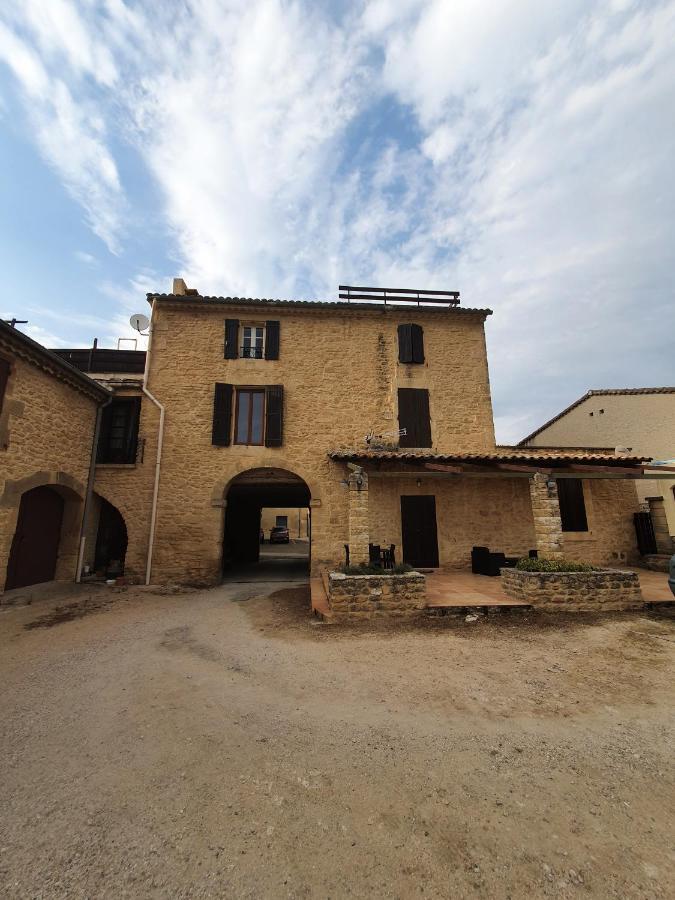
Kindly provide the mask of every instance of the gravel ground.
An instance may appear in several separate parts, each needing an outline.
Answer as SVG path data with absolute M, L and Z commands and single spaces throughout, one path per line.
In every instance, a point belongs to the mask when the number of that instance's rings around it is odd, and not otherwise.
M 183 594 L 159 594 L 137 589 L 88 588 L 61 599 L 0 612 L 1 741 L 0 894 L 7 898 L 426 897 L 541 898 L 545 897 L 670 898 L 675 880 L 672 812 L 675 806 L 671 761 L 675 630 L 669 618 L 644 616 L 538 619 L 531 614 L 504 614 L 468 625 L 462 618 L 440 617 L 415 626 L 324 626 L 307 617 L 307 588 L 258 583 Z

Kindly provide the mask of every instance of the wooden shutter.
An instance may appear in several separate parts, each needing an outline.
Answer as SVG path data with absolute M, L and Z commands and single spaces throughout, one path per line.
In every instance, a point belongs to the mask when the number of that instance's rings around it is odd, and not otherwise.
M 277 360 L 279 357 L 280 335 L 280 321 L 266 321 L 265 330 L 265 359 L 272 360 Z
M 584 498 L 582 481 L 576 478 L 572 479 L 565 478 L 556 480 L 557 485 L 562 527 L 563 531 L 583 532 L 588 531 L 588 526 Z
M 225 322 L 225 331 L 224 358 L 229 359 L 234 359 L 238 358 L 238 348 L 239 320 L 227 319 Z
M 424 363 L 423 328 L 415 323 L 409 326 L 411 330 L 412 362 L 415 363 Z
M 428 391 L 423 389 L 400 388 L 398 392 L 399 428 L 406 428 L 406 435 L 401 435 L 399 441 L 400 447 L 423 448 L 432 446 L 430 420 Z
M 219 446 L 230 446 L 233 385 L 224 383 L 216 383 L 214 393 L 213 413 L 212 436 L 212 444 Z
M 10 365 L 7 359 L 0 357 L 0 413 L 2 410 L 7 384 L 9 379 Z
M 283 435 L 283 385 L 271 385 L 266 387 L 266 416 L 265 439 L 265 446 L 270 447 L 277 447 L 282 445 Z
M 412 335 L 412 326 L 407 324 L 399 324 L 398 329 L 399 362 L 404 363 L 411 363 L 413 360 Z

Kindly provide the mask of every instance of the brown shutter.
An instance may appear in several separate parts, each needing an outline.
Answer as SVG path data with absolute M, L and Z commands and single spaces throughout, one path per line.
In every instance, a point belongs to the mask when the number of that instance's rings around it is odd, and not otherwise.
M 232 410 L 232 405 L 233 385 L 224 383 L 216 383 L 214 393 L 213 413 L 212 436 L 212 444 L 219 446 L 230 446 Z
M 404 363 L 409 363 L 413 362 L 412 331 L 412 326 L 407 324 L 399 324 L 398 329 L 398 338 L 399 362 Z
M 225 322 L 225 331 L 224 358 L 229 359 L 234 359 L 238 358 L 238 346 L 239 320 L 227 319 Z
M 429 397 L 427 389 L 400 388 L 398 392 L 399 426 L 401 429 L 405 428 L 407 433 L 400 436 L 399 443 L 400 447 L 421 448 L 432 446 L 429 407 Z
M 279 321 L 267 321 L 265 327 L 265 359 L 272 360 L 276 360 L 279 358 L 280 336 L 280 325 Z
M 423 331 L 422 327 L 416 324 L 410 325 L 411 333 L 412 361 L 414 363 L 424 363 L 424 354 Z
M 265 446 L 270 447 L 277 447 L 282 445 L 283 437 L 283 385 L 271 385 L 266 387 L 266 416 L 265 439 Z
M 7 359 L 0 357 L 0 413 L 2 410 L 7 384 L 9 379 L 10 365 Z

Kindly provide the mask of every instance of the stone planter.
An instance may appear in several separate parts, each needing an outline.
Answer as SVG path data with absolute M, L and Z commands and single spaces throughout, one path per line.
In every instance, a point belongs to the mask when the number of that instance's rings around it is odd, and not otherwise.
M 522 571 L 512 568 L 501 569 L 502 588 L 507 596 L 547 611 L 566 611 L 587 612 L 631 610 L 643 608 L 644 603 L 637 574 L 629 571 L 606 569 L 590 572 L 551 573 Z
M 340 573 L 330 573 L 328 580 L 328 602 L 334 621 L 353 619 L 390 618 L 416 618 L 426 606 L 426 584 L 424 575 L 415 571 L 399 575 L 347 575 Z

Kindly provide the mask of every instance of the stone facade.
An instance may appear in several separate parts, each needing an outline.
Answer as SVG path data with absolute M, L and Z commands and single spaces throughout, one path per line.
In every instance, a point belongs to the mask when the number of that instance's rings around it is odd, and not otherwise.
M 333 620 L 338 622 L 350 619 L 395 618 L 414 618 L 420 615 L 426 606 L 426 591 L 424 574 L 412 572 L 407 574 L 386 576 L 372 575 L 347 575 L 340 573 L 330 573 L 328 581 L 328 601 Z
M 556 482 L 544 474 L 535 474 L 529 481 L 534 529 L 538 554 L 540 558 L 558 559 L 562 558 L 562 527 L 560 517 L 560 510 Z
M 484 311 L 377 308 L 362 310 L 327 305 L 305 308 L 209 304 L 199 297 L 157 299 L 153 315 L 153 342 L 147 386 L 166 407 L 166 424 L 159 496 L 153 579 L 161 580 L 213 581 L 220 577 L 224 512 L 229 483 L 240 473 L 259 466 L 288 470 L 305 480 L 312 497 L 312 568 L 315 573 L 344 561 L 344 544 L 349 542 L 349 491 L 341 483 L 348 474 L 345 466 L 329 460 L 328 451 L 340 446 L 362 446 L 369 431 L 380 433 L 397 429 L 397 387 L 427 387 L 430 391 L 433 449 L 481 450 L 495 447 L 483 327 Z M 281 447 L 213 446 L 211 440 L 214 386 L 217 381 L 246 386 L 284 385 L 284 433 Z M 281 322 L 279 360 L 223 358 L 225 318 L 262 324 L 271 317 Z M 398 363 L 397 324 L 412 321 L 423 325 L 426 363 L 415 366 Z
M 65 503 L 56 570 L 56 580 L 73 580 L 76 574 L 80 532 L 98 406 L 104 401 L 107 393 L 78 373 L 69 371 L 42 348 L 20 334 L 13 334 L 4 326 L 0 333 L 0 355 L 10 363 L 10 373 L 0 416 L 0 592 L 4 589 L 10 552 L 17 522 L 22 495 L 33 488 L 48 486 L 63 497 Z
M 590 572 L 550 573 L 525 572 L 514 569 L 502 569 L 501 579 L 504 592 L 512 599 L 526 602 L 535 608 L 550 611 L 596 612 L 632 610 L 642 608 L 643 602 L 638 575 L 633 572 L 609 569 Z

